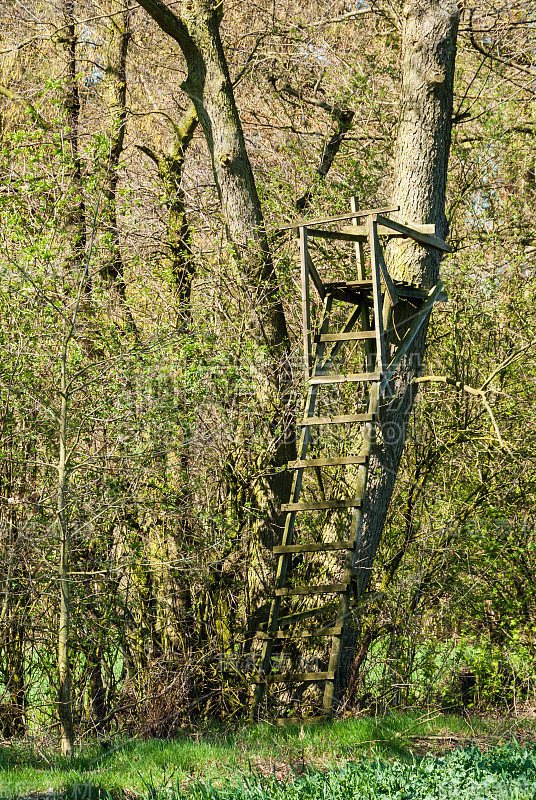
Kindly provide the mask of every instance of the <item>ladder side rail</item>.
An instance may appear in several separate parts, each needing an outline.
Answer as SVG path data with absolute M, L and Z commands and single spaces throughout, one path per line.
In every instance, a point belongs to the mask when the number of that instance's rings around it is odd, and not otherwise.
M 362 242 L 356 242 L 354 246 L 357 269 L 357 280 L 364 280 L 365 274 L 365 263 Z M 353 196 L 350 201 L 351 205 L 351 210 L 357 214 L 357 197 Z M 352 223 L 357 226 L 359 218 L 357 215 L 352 218 Z
M 333 705 L 335 698 L 336 683 L 342 652 L 342 648 L 352 602 L 352 591 L 351 582 L 353 575 L 353 566 L 355 559 L 354 553 L 357 546 L 346 554 L 342 579 L 342 583 L 346 585 L 346 589 L 341 595 L 338 604 L 334 626 L 341 626 L 341 633 L 333 636 L 328 668 L 328 672 L 334 675 L 333 679 L 326 680 L 324 688 L 323 705 L 323 713 L 328 716 L 332 716 Z M 363 507 L 361 506 L 352 513 L 350 532 L 350 539 L 358 540 L 363 522 Z M 364 468 L 363 485 L 366 486 L 368 468 Z M 361 492 L 364 496 L 364 487 Z
M 357 270 L 357 280 L 365 280 L 365 258 L 363 242 L 359 241 L 354 244 L 356 258 Z M 365 296 L 362 296 L 360 305 L 361 309 L 361 330 L 366 331 L 371 330 L 369 310 L 368 304 Z M 365 344 L 367 371 L 372 372 L 374 367 L 375 354 L 372 342 L 368 341 Z M 355 196 L 351 198 L 351 205 L 352 211 L 356 212 L 356 217 L 352 218 L 353 224 L 357 226 L 359 217 L 357 215 L 357 199 Z
M 350 530 L 349 541 L 353 541 L 353 549 L 346 553 L 343 571 L 342 582 L 347 584 L 348 588 L 340 598 L 334 625 L 341 626 L 341 633 L 333 636 L 328 671 L 332 671 L 336 677 L 332 680 L 326 680 L 323 699 L 323 713 L 328 716 L 332 714 L 335 697 L 336 685 L 344 638 L 348 623 L 350 610 L 354 603 L 352 599 L 351 582 L 355 572 L 355 565 L 359 548 L 365 512 L 364 500 L 366 493 L 368 474 L 368 459 L 373 441 L 374 423 L 365 423 L 364 428 L 364 438 L 362 454 L 367 457 L 367 461 L 360 469 L 360 485 L 357 493 L 363 501 L 360 507 L 356 508 L 353 513 Z M 380 396 L 379 383 L 375 383 L 371 388 L 369 397 L 368 412 L 376 416 L 378 410 Z
M 283 588 L 291 555 L 286 553 L 279 555 L 275 583 L 275 589 Z M 267 628 L 267 633 L 272 633 L 277 629 L 279 622 L 279 615 L 282 597 L 274 595 L 271 606 Z M 263 644 L 259 666 L 260 675 L 267 674 L 271 658 L 273 643 L 273 638 L 267 638 Z M 287 546 L 292 544 L 296 515 L 295 511 L 287 512 L 282 540 L 282 545 Z M 300 460 L 305 459 L 311 436 L 311 429 L 304 426 L 301 430 L 299 444 L 297 449 Z M 264 696 L 265 684 L 260 682 L 255 685 L 251 714 L 252 719 L 256 718 L 260 704 Z M 333 298 L 329 295 L 325 295 L 320 332 L 327 333 Z M 291 500 L 297 502 L 300 496 L 303 477 L 303 468 L 299 468 L 294 474 L 291 492 Z M 310 386 L 307 395 L 304 416 L 312 416 L 315 410 L 318 386 Z M 315 356 L 314 373 L 320 368 L 325 348 L 325 343 L 319 341 L 315 350 Z
M 341 633 L 333 636 L 328 671 L 334 677 L 325 681 L 323 701 L 323 713 L 329 717 L 332 712 L 336 686 L 336 679 L 342 652 L 342 645 L 352 601 L 351 592 L 351 585 L 363 521 L 363 504 L 352 513 L 349 542 L 354 542 L 353 549 L 346 554 L 343 573 L 342 582 L 348 588 L 341 594 L 338 605 L 335 626 L 341 626 Z M 383 340 L 383 333 L 381 309 L 381 287 L 377 261 L 371 258 L 373 270 L 373 296 L 375 303 L 375 325 L 377 352 L 382 352 L 378 346 L 379 337 Z M 365 301 L 349 315 L 344 333 L 353 326 L 361 315 L 362 329 L 371 329 L 368 307 Z M 379 401 L 379 384 L 375 383 L 371 389 L 369 400 L 369 414 L 376 415 Z M 373 428 L 372 423 L 367 423 L 364 427 L 364 449 L 367 458 L 370 452 Z M 358 495 L 364 500 L 368 471 L 367 463 L 360 468 L 360 483 Z M 324 364 L 323 374 L 326 373 L 343 343 L 339 341 Z M 359 257 L 359 265 L 363 270 L 364 262 L 363 243 L 357 242 L 355 255 Z M 372 347 L 367 345 L 367 368 L 371 368 Z M 358 270 L 360 280 L 364 274 Z M 386 360 L 383 356 L 382 363 Z

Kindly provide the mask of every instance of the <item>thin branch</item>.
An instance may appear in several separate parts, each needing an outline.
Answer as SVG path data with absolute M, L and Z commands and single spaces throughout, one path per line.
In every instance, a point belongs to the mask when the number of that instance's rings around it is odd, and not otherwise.
M 350 21 L 366 14 L 374 13 L 374 10 L 371 6 L 366 8 L 360 9 L 349 12 L 339 16 L 325 19 L 318 22 L 308 24 L 307 28 L 319 27 L 328 24 L 334 24 L 342 22 Z
M 275 76 L 271 76 L 269 79 L 276 91 L 285 93 L 299 100 L 304 103 L 318 107 L 328 112 L 336 119 L 346 118 L 355 113 L 348 109 L 342 108 L 334 103 L 329 103 L 315 97 L 307 96 L 301 91 L 295 89 L 287 83 L 282 84 L 278 89 L 276 82 L 277 80 Z
M 472 9 L 469 19 L 469 26 L 470 40 L 473 47 L 480 53 L 491 60 L 496 61 L 508 67 L 512 67 L 515 69 L 528 75 L 532 78 L 536 78 L 536 72 L 532 69 L 523 66 L 512 60 L 507 60 L 493 54 L 480 45 L 476 40 L 474 31 L 472 25 L 473 10 Z
M 0 85 L 0 95 L 2 95 L 11 101 L 24 107 L 28 112 L 34 121 L 44 130 L 50 130 L 53 126 L 46 122 L 31 102 L 25 98 L 20 96 L 3 85 Z
M 526 345 L 516 350 L 504 359 L 501 363 L 488 377 L 482 385 L 481 389 L 484 390 L 502 370 L 513 363 L 521 357 L 525 352 L 536 344 L 536 340 L 533 340 Z
M 248 55 L 244 64 L 237 76 L 234 80 L 232 84 L 234 89 L 240 82 L 244 78 L 253 59 L 259 47 L 262 42 L 269 34 L 268 32 L 264 32 L 259 35 L 252 49 Z
M 32 286 L 40 297 L 42 297 L 45 302 L 51 305 L 54 310 L 63 318 L 67 321 L 67 315 L 62 310 L 37 284 L 34 280 L 24 268 L 18 264 L 16 260 L 12 257 L 6 247 L 5 256 L 12 265 Z M 2 233 L 3 238 L 5 239 L 4 233 Z
M 160 159 L 156 152 L 150 148 L 144 145 L 135 144 L 136 149 L 142 152 L 147 156 L 154 162 L 158 168 L 160 164 Z
M 350 109 L 342 107 L 334 103 L 330 103 L 318 98 L 304 95 L 301 89 L 296 89 L 287 83 L 283 83 L 278 89 L 276 77 L 272 75 L 269 79 L 273 86 L 274 91 L 286 94 L 302 102 L 322 109 L 328 112 L 337 125 L 329 140 L 324 144 L 319 165 L 315 170 L 322 180 L 329 171 L 344 139 L 351 128 L 355 112 Z M 310 188 L 296 201 L 296 207 L 302 211 L 309 203 L 314 190 Z M 316 83 L 315 90 L 319 87 L 323 74 L 322 72 Z
M 59 26 L 60 27 L 52 26 L 55 28 L 53 32 L 47 35 L 37 34 L 24 41 L 17 44 L 12 47 L 0 50 L 0 55 L 10 54 L 21 50 L 28 46 L 35 44 L 36 42 L 51 41 L 59 34 L 68 30 L 69 25 Z M 115 12 L 104 13 L 83 19 L 75 20 L 77 24 L 86 25 L 91 22 L 97 21 L 104 18 L 108 19 L 123 13 L 127 6 L 126 6 Z
M 463 391 L 469 394 L 480 398 L 490 418 L 499 444 L 501 448 L 513 456 L 513 453 L 509 445 L 504 441 L 492 410 L 487 398 L 484 388 L 477 389 L 462 382 L 446 376 L 425 376 L 414 379 L 414 383 L 420 384 L 423 383 L 439 383 L 454 387 L 459 391 Z

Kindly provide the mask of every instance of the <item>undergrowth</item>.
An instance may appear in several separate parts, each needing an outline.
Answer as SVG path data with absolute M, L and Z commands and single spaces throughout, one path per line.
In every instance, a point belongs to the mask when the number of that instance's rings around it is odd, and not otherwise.
M 0 742 L 0 798 L 62 798 L 76 800 L 114 798 L 163 800 L 184 797 L 229 800 L 273 798 L 288 800 L 394 796 L 404 800 L 441 797 L 433 792 L 431 781 L 454 786 L 467 774 L 473 782 L 486 780 L 495 793 L 473 797 L 515 797 L 536 799 L 534 770 L 535 728 L 533 719 L 507 718 L 464 718 L 457 716 L 394 713 L 380 718 L 362 717 L 313 726 L 290 726 L 282 728 L 265 723 L 236 730 L 220 729 L 189 731 L 172 740 L 113 739 L 101 744 L 90 742 L 80 746 L 72 761 L 62 758 L 54 747 L 35 740 Z M 508 794 L 496 778 L 507 774 L 503 782 L 519 793 Z M 428 786 L 429 795 L 418 794 L 418 786 Z M 524 782 L 533 782 L 532 794 L 527 794 Z M 519 745 L 505 746 L 517 738 Z M 444 753 L 452 747 L 458 755 Z M 473 791 L 469 782 L 463 791 Z M 385 794 L 389 785 L 395 794 Z
M 172 785 L 159 787 L 148 786 L 147 798 L 153 800 L 249 800 L 348 800 L 352 798 L 364 800 L 448 800 L 533 800 L 536 796 L 536 752 L 532 749 L 522 749 L 515 745 L 506 745 L 483 754 L 478 748 L 457 749 L 440 758 L 430 755 L 420 760 L 387 762 L 382 760 L 349 762 L 341 768 L 324 772 L 310 772 L 291 781 L 282 781 L 253 774 L 243 776 L 240 782 L 217 788 L 209 783 L 195 783 L 186 791 Z

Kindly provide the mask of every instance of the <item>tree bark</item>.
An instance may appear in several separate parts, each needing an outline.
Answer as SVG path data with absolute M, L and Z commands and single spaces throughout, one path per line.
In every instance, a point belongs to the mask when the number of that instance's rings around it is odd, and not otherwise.
M 62 34 L 60 41 L 63 47 L 66 61 L 66 71 L 67 75 L 64 99 L 64 105 L 67 126 L 65 139 L 68 147 L 68 156 L 70 160 L 72 200 L 68 203 L 65 223 L 65 227 L 71 247 L 70 256 L 67 263 L 69 271 L 76 278 L 83 274 L 86 246 L 86 214 L 85 201 L 82 186 L 82 164 L 79 145 L 79 134 L 81 105 L 77 73 L 77 39 L 75 21 L 75 0 L 63 0 L 62 7 L 63 18 L 61 26 Z M 91 280 L 86 278 L 83 291 L 88 297 L 91 293 Z
M 407 0 L 403 9 L 401 106 L 396 144 L 393 203 L 400 205 L 399 222 L 436 223 L 436 232 L 442 238 L 446 238 L 445 194 L 452 125 L 453 87 L 459 8 L 453 0 Z M 414 380 L 422 365 L 426 338 L 425 324 L 401 365 L 381 403 L 377 439 L 372 449 L 360 544 L 356 561 L 357 592 L 362 595 L 367 589 L 386 518 L 403 450 L 408 420 L 417 390 Z M 425 248 L 409 240 L 394 240 L 385 253 L 389 269 L 393 278 L 426 287 L 433 285 L 438 277 L 441 251 L 430 247 Z M 388 334 L 389 352 L 392 357 L 415 312 L 415 306 L 401 300 L 389 315 Z M 341 666 L 339 692 L 347 687 L 357 636 L 351 631 L 347 638 Z
M 104 201 L 101 222 L 104 234 L 104 263 L 100 273 L 112 289 L 115 296 L 111 298 L 118 306 L 119 315 L 126 319 L 127 326 L 137 336 L 137 330 L 133 317 L 127 302 L 124 264 L 121 251 L 118 218 L 117 197 L 120 161 L 123 151 L 127 120 L 126 96 L 127 92 L 127 77 L 126 73 L 128 49 L 131 33 L 131 10 L 120 0 L 108 0 L 107 9 L 109 14 L 104 83 L 104 91 L 105 113 L 107 117 L 109 146 L 107 161 L 104 165 L 105 175 L 103 190 Z
M 188 73 L 182 87 L 194 104 L 209 147 L 216 185 L 231 240 L 237 248 L 246 247 L 251 237 L 263 244 L 267 253 L 262 215 L 251 168 L 247 155 L 241 125 L 235 103 L 230 77 L 219 34 L 220 8 L 210 0 L 186 0 L 180 4 L 181 13 L 179 17 L 159 0 L 138 0 L 139 4 L 148 12 L 162 29 L 178 42 L 186 60 Z
M 285 418 L 291 381 L 289 336 L 276 273 L 268 245 L 262 212 L 234 98 L 231 81 L 219 33 L 222 6 L 209 0 L 186 0 L 176 5 L 180 8 L 179 17 L 160 0 L 137 0 L 163 30 L 178 42 L 187 63 L 187 78 L 181 86 L 193 102 L 209 148 L 215 181 L 237 274 L 237 281 L 247 298 L 250 314 L 248 328 L 252 336 L 266 352 L 269 362 L 261 371 L 252 366 L 253 379 L 257 386 L 258 404 L 266 410 L 267 425 L 266 438 L 269 443 L 249 487 L 249 500 L 254 515 L 249 538 L 248 600 L 251 632 L 256 629 L 273 573 L 272 548 L 277 531 L 282 530 L 284 522 L 280 504 L 287 501 L 290 490 L 290 474 L 280 469 L 295 453 L 294 438 L 287 434 L 293 422 Z
M 288 335 L 285 317 L 278 289 L 277 278 L 267 241 L 264 221 L 251 166 L 246 150 L 243 132 L 235 101 L 230 77 L 219 33 L 221 7 L 210 0 L 184 0 L 179 4 L 182 15 L 178 16 L 159 0 L 138 0 L 139 4 L 150 14 L 160 27 L 178 43 L 186 60 L 188 74 L 181 87 L 193 102 L 209 148 L 215 182 L 230 242 L 239 261 L 241 270 L 263 292 L 258 294 L 263 306 L 255 309 L 262 339 L 269 349 L 273 357 L 285 360 L 288 349 Z
M 158 152 L 144 145 L 137 145 L 138 149 L 147 155 L 156 165 L 163 189 L 163 201 L 167 209 L 165 254 L 164 261 L 169 267 L 172 286 L 177 294 L 180 306 L 179 317 L 189 319 L 191 312 L 190 303 L 191 285 L 195 269 L 195 260 L 192 248 L 191 229 L 186 215 L 185 200 L 182 184 L 183 170 L 186 151 L 192 139 L 198 124 L 197 112 L 193 103 L 187 108 L 179 124 L 173 124 L 174 132 L 173 143 L 168 153 Z

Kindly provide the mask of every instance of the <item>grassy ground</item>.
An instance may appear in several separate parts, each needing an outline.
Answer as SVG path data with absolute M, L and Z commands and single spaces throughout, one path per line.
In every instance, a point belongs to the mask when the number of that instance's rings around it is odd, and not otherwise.
M 195 781 L 208 781 L 216 787 L 237 779 L 240 773 L 290 780 L 311 769 L 324 771 L 365 757 L 404 760 L 430 752 L 441 753 L 456 747 L 477 744 L 481 750 L 515 740 L 521 743 L 536 741 L 536 723 L 533 719 L 507 718 L 464 719 L 454 716 L 411 714 L 394 714 L 379 719 L 361 718 L 337 721 L 329 725 L 276 727 L 266 724 L 247 727 L 235 732 L 213 730 L 193 733 L 172 741 L 111 740 L 106 746 L 91 744 L 81 746 L 71 763 L 61 758 L 55 749 L 29 740 L 17 743 L 0 742 L 0 798 L 52 797 L 58 791 L 69 790 L 68 796 L 81 800 L 89 800 L 109 793 L 116 797 L 156 797 L 161 786 L 188 787 Z

